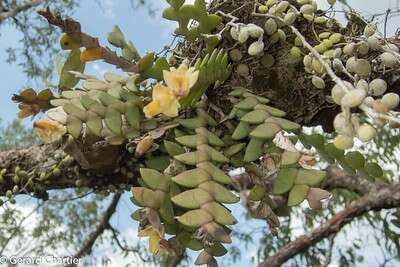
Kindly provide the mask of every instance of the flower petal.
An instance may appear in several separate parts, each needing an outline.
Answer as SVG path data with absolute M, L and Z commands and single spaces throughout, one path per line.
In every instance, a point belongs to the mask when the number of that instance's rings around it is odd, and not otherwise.
M 38 120 L 34 123 L 34 127 L 37 133 L 42 140 L 46 143 L 52 143 L 61 139 L 62 137 L 66 132 L 66 127 L 55 121 L 45 120 Z

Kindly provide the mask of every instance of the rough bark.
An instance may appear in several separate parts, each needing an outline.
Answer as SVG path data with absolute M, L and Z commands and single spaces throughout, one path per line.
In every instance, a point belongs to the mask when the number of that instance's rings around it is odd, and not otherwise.
M 291 258 L 327 237 L 339 232 L 345 225 L 353 221 L 353 219 L 373 210 L 391 209 L 392 208 L 400 207 L 400 184 L 393 184 L 395 185 L 379 186 L 373 186 L 372 191 L 359 199 L 353 202 L 326 222 L 309 233 L 301 236 L 283 247 L 274 255 L 266 259 L 260 266 L 265 267 L 271 267 L 280 266 Z

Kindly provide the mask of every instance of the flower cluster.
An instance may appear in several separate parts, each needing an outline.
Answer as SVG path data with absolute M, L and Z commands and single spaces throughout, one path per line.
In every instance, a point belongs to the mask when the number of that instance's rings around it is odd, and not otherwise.
M 168 71 L 164 70 L 163 75 L 166 85 L 156 84 L 153 89 L 152 94 L 152 100 L 149 104 L 144 107 L 144 112 L 146 117 L 150 118 L 155 116 L 159 114 L 163 114 L 169 117 L 176 117 L 178 114 L 178 110 L 180 107 L 179 100 L 188 95 L 190 91 L 190 89 L 194 86 L 198 79 L 199 72 L 193 68 L 189 68 L 184 62 L 177 68 L 172 68 Z

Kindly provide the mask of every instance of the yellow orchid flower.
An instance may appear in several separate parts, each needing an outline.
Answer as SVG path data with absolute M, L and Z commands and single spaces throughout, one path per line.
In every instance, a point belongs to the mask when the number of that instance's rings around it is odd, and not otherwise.
M 184 63 L 183 63 L 176 69 L 172 67 L 169 71 L 164 70 L 163 75 L 165 82 L 168 88 L 172 90 L 174 95 L 179 99 L 184 97 L 188 95 L 190 91 L 190 89 L 194 86 L 198 79 L 199 71 L 195 71 L 194 67 L 190 68 Z
M 62 137 L 66 132 L 66 127 L 56 121 L 46 120 L 41 119 L 34 122 L 34 127 L 37 133 L 42 140 L 46 143 L 52 143 L 61 139 Z
M 176 117 L 178 114 L 178 110 L 180 106 L 178 100 L 175 96 L 170 89 L 160 84 L 156 84 L 153 89 L 152 96 L 152 102 L 145 106 L 143 110 L 146 116 L 146 117 L 150 118 L 159 114 L 162 113 L 170 117 Z
M 159 246 L 161 239 L 162 241 L 163 234 L 157 229 L 153 226 L 152 225 L 148 225 L 148 226 L 140 231 L 139 230 L 138 237 L 149 237 L 149 250 L 152 254 L 156 254 L 159 253 Z

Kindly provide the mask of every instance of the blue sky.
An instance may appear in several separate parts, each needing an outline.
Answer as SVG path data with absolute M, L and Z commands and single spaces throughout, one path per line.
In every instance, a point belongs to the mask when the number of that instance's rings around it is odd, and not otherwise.
M 81 22 L 84 31 L 94 36 L 98 36 L 103 44 L 107 43 L 105 39 L 106 33 L 110 31 L 113 25 L 119 25 L 127 38 L 133 41 L 135 45 L 142 54 L 148 51 L 160 51 L 162 47 L 170 42 L 171 38 L 171 33 L 175 24 L 162 19 L 158 11 L 156 17 L 151 18 L 145 9 L 132 10 L 128 0 L 120 0 L 116 1 L 110 0 L 86 0 L 81 2 L 81 5 L 74 14 L 74 18 Z M 32 86 L 37 89 L 41 89 L 34 83 L 26 79 L 20 67 L 15 64 L 5 64 L 6 55 L 3 51 L 8 47 L 18 47 L 18 41 L 21 37 L 13 28 L 3 25 L 0 29 L 0 77 L 2 78 L 0 88 L 0 118 L 7 123 L 14 119 L 17 111 L 16 105 L 10 101 L 11 95 L 21 89 L 28 86 Z M 113 225 L 117 226 L 123 233 L 132 237 L 133 242 L 136 242 L 135 235 L 135 228 L 138 226 L 129 219 L 129 214 L 135 209 L 126 196 L 118 207 L 118 213 L 113 217 L 112 221 Z M 389 7 L 395 7 L 395 0 L 383 0 L 379 1 L 373 0 L 349 0 L 350 4 L 364 13 L 370 14 L 374 11 L 382 12 Z M 98 76 L 99 77 L 107 70 L 114 70 L 113 68 L 101 63 L 89 63 L 87 72 Z M 236 266 L 250 266 L 250 258 L 255 252 L 255 247 L 245 248 L 243 260 Z M 253 220 L 251 225 L 247 222 L 240 225 L 241 229 L 245 228 L 249 230 L 253 228 L 264 226 L 266 224 Z M 394 18 L 389 25 L 389 34 L 396 30 L 396 25 L 400 25 L 399 18 Z M 125 261 L 116 255 L 110 254 L 116 261 L 115 266 L 120 266 Z M 164 1 L 158 0 L 151 0 L 155 7 L 160 7 L 164 6 Z M 240 209 L 235 208 L 234 211 L 238 218 L 242 218 L 243 214 Z M 367 267 L 375 264 L 373 252 Z M 111 253 L 109 247 L 104 247 L 98 252 Z M 346 242 L 346 235 L 338 238 L 344 243 Z M 100 8 L 98 2 L 102 5 L 103 9 Z

